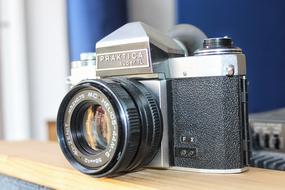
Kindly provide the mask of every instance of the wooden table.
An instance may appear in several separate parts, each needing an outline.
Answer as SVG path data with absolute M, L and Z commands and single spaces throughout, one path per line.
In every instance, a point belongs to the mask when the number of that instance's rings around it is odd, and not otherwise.
M 73 169 L 65 159 L 56 143 L 28 141 L 22 142 L 0 142 L 0 173 L 18 178 L 30 182 L 52 188 L 59 189 L 73 190 L 98 189 L 102 190 L 109 189 L 115 190 L 142 189 L 150 190 L 165 189 L 178 190 L 182 189 L 209 190 L 217 189 L 222 190 L 245 190 L 250 189 L 252 190 L 285 189 L 285 172 L 252 168 L 247 172 L 240 174 L 205 174 L 186 172 L 167 170 L 156 170 L 146 169 L 142 171 L 133 173 L 110 179 L 106 178 L 97 179 L 80 173 Z

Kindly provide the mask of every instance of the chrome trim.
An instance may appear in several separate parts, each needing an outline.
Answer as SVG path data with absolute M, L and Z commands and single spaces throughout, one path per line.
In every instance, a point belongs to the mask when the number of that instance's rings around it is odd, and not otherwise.
M 163 137 L 162 137 L 160 149 L 154 158 L 151 162 L 147 167 L 156 168 L 169 168 L 169 141 L 168 128 L 169 130 L 168 121 L 168 111 L 167 104 L 168 106 L 167 97 L 167 87 L 166 80 L 140 80 L 140 82 L 144 84 L 144 86 L 148 89 L 154 94 L 158 101 L 160 105 L 160 109 L 162 114 L 163 126 Z
M 183 49 L 176 43 L 173 39 L 157 30 L 156 29 L 141 22 L 132 22 L 124 25 L 105 37 L 96 43 L 96 50 L 101 49 L 100 51 L 106 48 L 114 46 L 119 46 L 123 47 L 124 45 L 129 44 L 141 42 L 144 42 L 148 44 L 151 43 L 153 44 L 164 51 L 168 53 L 180 54 L 183 55 L 184 53 Z M 130 49 L 132 50 L 136 50 L 138 48 L 134 47 Z
M 194 52 L 194 55 L 197 56 L 210 55 L 227 54 L 241 54 L 242 52 L 243 51 L 239 48 L 214 48 L 212 49 L 201 49 Z
M 129 23 L 121 27 L 105 37 L 96 43 L 96 58 L 96 76 L 100 77 L 117 76 L 125 75 L 144 74 L 148 74 L 153 73 L 152 65 L 153 57 L 156 57 L 151 55 L 152 45 L 153 45 L 167 54 L 174 54 L 177 56 L 184 56 L 185 50 L 176 42 L 170 37 L 143 23 L 139 22 L 132 22 L 134 23 Z M 141 56 L 127 56 L 126 55 L 127 59 L 122 59 L 119 57 L 124 57 L 123 54 L 130 55 L 135 55 L 134 52 L 141 52 Z M 107 56 L 107 60 L 97 58 L 105 56 L 104 55 L 110 55 L 115 58 L 109 60 L 108 56 Z M 155 56 L 160 57 L 160 54 Z
M 149 56 L 148 49 L 136 49 L 134 50 L 129 50 L 121 51 L 106 53 L 97 54 L 96 57 L 96 72 L 102 71 L 106 71 L 111 70 L 115 72 L 115 71 L 119 73 L 120 71 L 117 70 L 130 69 L 132 69 L 137 68 L 135 69 L 144 68 L 149 68 L 150 66 L 150 61 Z M 99 68 L 100 64 L 100 60 L 99 58 L 100 56 L 109 55 L 119 54 L 130 53 L 130 54 L 134 52 L 145 52 L 146 57 L 145 58 L 144 60 L 146 63 L 142 65 L 138 65 L 134 67 L 135 66 L 130 65 L 126 66 L 115 67 Z M 114 74 L 115 76 L 115 73 Z
M 246 75 L 246 62 L 244 54 L 224 54 L 222 55 L 196 56 L 184 57 L 172 58 L 166 61 L 153 64 L 153 69 L 155 73 L 164 73 L 166 78 L 170 79 L 177 78 L 185 78 L 200 77 L 223 76 L 228 76 L 228 68 L 230 65 L 234 67 L 234 75 Z
M 80 59 L 81 61 L 94 60 L 96 59 L 96 53 L 94 52 L 84 52 L 80 54 Z
M 71 69 L 73 69 L 89 66 L 94 66 L 96 65 L 96 61 L 94 60 L 86 60 L 82 61 L 72 61 L 71 64 Z M 95 73 L 95 70 L 94 71 Z
M 248 167 L 233 169 L 207 169 L 193 168 L 177 167 L 171 167 L 168 169 L 182 171 L 187 171 L 200 173 L 204 173 L 219 174 L 230 174 L 241 173 L 246 171 L 250 168 Z

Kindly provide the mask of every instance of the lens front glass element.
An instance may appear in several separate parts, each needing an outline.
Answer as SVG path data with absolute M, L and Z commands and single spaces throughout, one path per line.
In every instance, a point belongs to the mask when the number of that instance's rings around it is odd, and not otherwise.
M 82 122 L 82 130 L 84 138 L 87 144 L 92 150 L 97 151 L 101 151 L 105 150 L 110 142 L 111 136 L 111 130 L 110 121 L 107 114 L 101 105 L 89 105 L 85 111 Z

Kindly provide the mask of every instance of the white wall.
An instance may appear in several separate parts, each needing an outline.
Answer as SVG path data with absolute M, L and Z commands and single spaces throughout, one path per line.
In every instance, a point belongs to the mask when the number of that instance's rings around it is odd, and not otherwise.
M 1 96 L 2 108 L 1 106 L 2 113 L 3 135 L 8 140 L 15 140 L 26 139 L 30 137 L 29 103 L 28 81 L 26 48 L 25 17 L 24 0 L 1 0 L 0 15 L 2 25 L 0 37 L 1 55 L 0 61 L 1 65 L 0 81 L 1 83 Z
M 3 21 L 8 24 L 5 28 L 1 27 L 0 36 L 0 67 L 0 81 L 1 85 L 0 96 L 2 104 L 3 118 L 4 138 L 11 140 L 17 140 L 32 137 L 36 139 L 45 140 L 47 137 L 46 121 L 51 120 L 55 120 L 59 105 L 67 90 L 65 82 L 65 78 L 68 72 L 68 57 L 66 0 L 0 0 L 1 5 L 0 12 L 0 16 Z M 175 24 L 175 0 L 128 0 L 130 21 L 143 21 L 165 32 Z
M 160 30 L 165 32 L 169 30 L 171 27 L 175 25 L 176 21 L 176 0 L 128 0 L 128 9 L 129 21 L 141 21 L 154 27 Z
M 7 140 L 18 140 L 30 138 L 41 140 L 47 140 L 47 127 L 46 125 L 48 120 L 55 120 L 60 102 L 65 94 L 67 89 L 65 82 L 65 78 L 68 72 L 68 53 L 66 13 L 66 0 L 0 0 L 0 16 L 1 20 L 0 41 L 0 99 L 3 121 L 0 120 L 0 129 L 2 124 L 3 132 L 2 136 Z
M 31 105 L 30 103 L 31 111 L 32 137 L 36 139 L 45 140 L 47 137 L 47 131 L 46 122 L 49 120 L 55 120 L 59 105 L 66 92 L 67 88 L 65 81 L 68 69 L 68 54 L 66 6 L 66 0 L 26 0 L 26 7 L 27 13 L 26 17 L 27 21 L 28 56 L 29 64 L 29 78 Z
M 1 68 L 2 57 L 1 55 L 2 51 L 1 42 L 2 36 L 1 32 L 2 34 L 2 28 L 3 30 L 5 26 L 6 28 L 6 25 L 4 21 L 3 21 L 1 17 L 2 17 L 2 14 L 0 13 L 0 138 L 1 140 L 4 136 L 3 131 L 3 118 L 2 114 L 3 116 L 2 107 L 2 84 L 1 80 L 2 76 L 1 78 L 2 73 Z M 0 0 L 0 11 L 1 13 L 2 11 L 2 0 Z

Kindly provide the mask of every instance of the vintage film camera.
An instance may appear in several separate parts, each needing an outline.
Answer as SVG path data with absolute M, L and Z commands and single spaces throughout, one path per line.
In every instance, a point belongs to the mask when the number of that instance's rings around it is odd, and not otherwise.
M 141 22 L 134 22 L 123 26 L 96 43 L 96 54 L 83 54 L 81 61 L 72 63 L 72 75 L 69 79 L 73 87 L 64 98 L 59 108 L 57 124 L 58 139 L 63 153 L 72 165 L 81 172 L 99 177 L 108 176 L 114 176 L 146 167 L 184 170 L 214 173 L 237 173 L 246 170 L 248 163 L 248 128 L 246 65 L 245 56 L 240 48 L 235 47 L 231 39 L 227 37 L 219 38 L 208 38 L 197 28 L 191 25 L 178 25 L 166 35 Z

